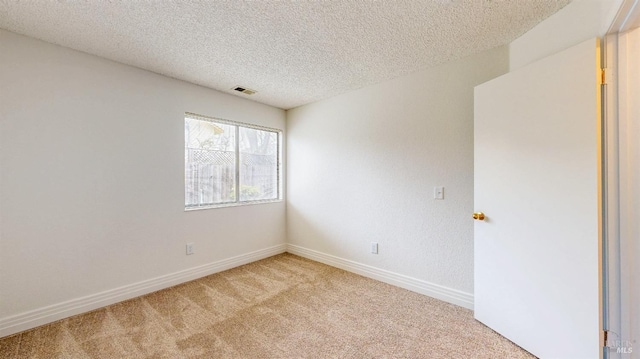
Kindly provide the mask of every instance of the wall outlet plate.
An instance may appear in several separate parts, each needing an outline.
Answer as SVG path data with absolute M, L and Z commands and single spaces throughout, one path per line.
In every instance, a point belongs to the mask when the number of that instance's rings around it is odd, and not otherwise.
M 186 246 L 186 255 L 190 255 L 194 254 L 194 244 L 192 243 L 187 243 Z

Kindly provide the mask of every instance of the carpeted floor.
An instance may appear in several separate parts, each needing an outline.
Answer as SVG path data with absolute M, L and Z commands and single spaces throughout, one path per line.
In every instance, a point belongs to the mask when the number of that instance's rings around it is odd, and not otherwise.
M 473 319 L 472 311 L 293 255 L 282 254 L 161 291 L 57 322 L 12 336 L 0 339 L 0 358 L 234 358 L 526 358 L 534 357 Z

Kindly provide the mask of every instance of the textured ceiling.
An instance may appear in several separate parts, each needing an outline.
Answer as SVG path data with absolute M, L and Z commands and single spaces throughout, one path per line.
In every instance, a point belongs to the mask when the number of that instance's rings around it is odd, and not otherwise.
M 566 5 L 571 0 L 430 0 L 382 1 L 360 0 L 320 1 L 134 1 L 100 0 L 78 1 L 36 1 L 2 0 L 0 4 L 0 28 L 92 54 L 285 109 L 291 108 L 393 78 L 508 43 Z M 258 91 L 251 96 L 232 91 L 237 85 Z

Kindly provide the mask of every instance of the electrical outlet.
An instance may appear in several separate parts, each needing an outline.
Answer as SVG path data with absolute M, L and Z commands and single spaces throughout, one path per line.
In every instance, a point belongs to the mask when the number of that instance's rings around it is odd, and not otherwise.
M 371 253 L 374 254 L 378 254 L 378 243 L 376 242 L 372 242 L 371 245 Z
M 194 244 L 192 243 L 187 243 L 186 246 L 186 255 L 190 255 L 194 254 Z

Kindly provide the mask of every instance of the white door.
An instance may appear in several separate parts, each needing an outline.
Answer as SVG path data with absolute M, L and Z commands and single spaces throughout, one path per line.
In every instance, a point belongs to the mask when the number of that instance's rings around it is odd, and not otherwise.
M 475 211 L 485 213 L 485 220 L 475 220 L 474 259 L 474 281 L 475 318 L 539 358 L 598 358 L 600 353 L 600 237 L 599 233 L 600 203 L 600 120 L 599 43 L 595 38 L 475 87 L 475 149 Z

